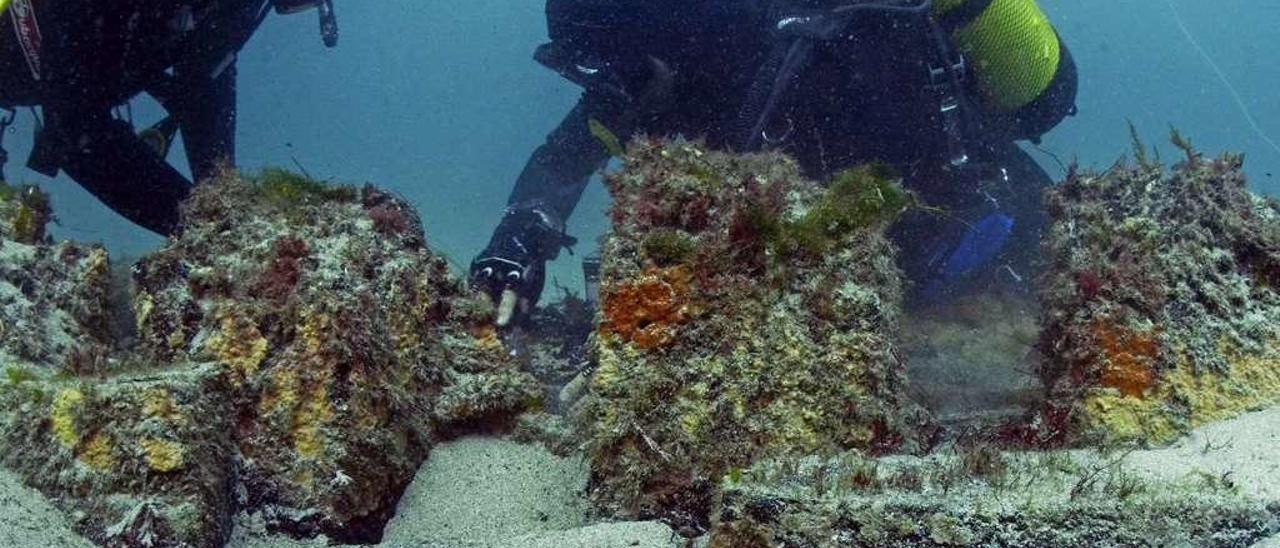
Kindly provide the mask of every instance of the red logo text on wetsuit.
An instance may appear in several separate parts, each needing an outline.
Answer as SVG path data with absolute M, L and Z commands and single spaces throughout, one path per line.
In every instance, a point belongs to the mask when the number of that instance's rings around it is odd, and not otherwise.
M 37 81 L 41 80 L 41 70 L 42 66 L 41 53 L 42 37 L 32 0 L 13 0 L 10 9 L 17 39 L 23 51 L 25 58 L 33 77 Z

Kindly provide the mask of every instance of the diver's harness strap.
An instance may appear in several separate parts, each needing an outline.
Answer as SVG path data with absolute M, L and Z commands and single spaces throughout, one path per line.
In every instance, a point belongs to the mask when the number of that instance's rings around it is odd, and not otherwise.
M 839 39 L 855 17 L 871 12 L 900 15 L 910 18 L 917 18 L 927 31 L 929 61 L 926 87 L 937 99 L 941 129 L 947 142 L 948 165 L 953 168 L 964 168 L 969 164 L 968 144 L 977 140 L 972 137 L 983 134 L 982 122 L 964 87 L 966 60 L 953 46 L 942 25 L 932 17 L 932 0 L 923 0 L 913 5 L 867 2 L 851 4 L 824 11 L 802 10 L 777 14 L 774 32 L 779 36 L 779 41 L 758 72 L 739 113 L 733 146 L 739 151 L 754 151 L 771 140 L 765 132 L 795 78 L 806 65 L 816 43 Z
M 942 131 L 947 142 L 948 166 L 952 168 L 964 168 L 970 160 L 966 144 L 966 136 L 977 133 L 981 122 L 973 114 L 975 110 L 964 89 L 963 83 L 967 68 L 964 56 L 955 50 L 939 25 L 930 18 L 929 29 L 932 57 L 928 70 L 928 82 L 926 89 L 937 97 Z

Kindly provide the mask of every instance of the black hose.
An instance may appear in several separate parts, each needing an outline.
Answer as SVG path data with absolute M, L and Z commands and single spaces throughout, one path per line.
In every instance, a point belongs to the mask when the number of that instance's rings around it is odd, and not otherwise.
M 757 71 L 756 75 L 746 93 L 735 124 L 734 131 L 733 148 L 741 152 L 752 151 L 758 143 L 758 134 L 755 130 L 767 119 L 766 110 L 771 98 L 779 97 L 778 82 L 782 67 L 790 51 L 791 43 L 779 43 L 771 51 Z M 772 102 L 776 105 L 776 99 Z
M 807 63 L 814 47 L 815 40 L 829 40 L 848 26 L 851 18 L 857 13 L 870 12 L 927 16 L 932 7 L 932 0 L 923 0 L 919 5 L 905 6 L 877 3 L 863 3 L 837 7 L 828 13 L 837 19 L 824 29 L 817 31 L 815 36 L 798 36 L 790 41 L 780 43 L 773 48 L 757 72 L 745 96 L 733 129 L 734 138 L 731 144 L 740 152 L 755 151 L 759 146 L 763 131 L 790 86 L 790 82 Z
M 913 6 L 905 6 L 875 3 L 864 3 L 841 6 L 832 10 L 832 13 L 847 13 L 859 11 L 876 11 L 892 13 L 920 14 L 928 12 L 932 7 L 932 0 L 923 0 L 920 4 Z
M 775 47 L 749 91 L 739 118 L 739 128 L 745 128 L 745 133 L 740 134 L 736 149 L 745 152 L 758 150 L 764 129 L 790 86 L 792 78 L 807 64 L 813 48 L 813 40 L 800 38 Z

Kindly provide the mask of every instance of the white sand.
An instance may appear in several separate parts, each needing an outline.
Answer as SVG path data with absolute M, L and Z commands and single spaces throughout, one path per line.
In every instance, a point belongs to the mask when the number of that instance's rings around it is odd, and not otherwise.
M 1280 536 L 1277 536 L 1270 539 L 1261 541 L 1250 548 L 1280 548 Z
M 0 470 L 0 546 L 10 547 L 65 548 L 92 548 L 92 544 L 74 532 L 66 518 L 39 493 L 23 485 L 19 479 L 7 470 Z
M 1159 479 L 1180 479 L 1192 474 L 1206 473 L 1221 477 L 1225 476 L 1240 488 L 1241 493 L 1269 501 L 1280 502 L 1280 406 L 1247 414 L 1234 419 L 1204 426 L 1171 447 L 1155 450 L 1133 452 L 1127 461 L 1129 469 Z M 1280 535 L 1254 545 L 1250 548 L 1280 548 Z
M 629 522 L 605 523 L 563 531 L 518 537 L 490 545 L 493 548 L 504 547 L 523 548 L 675 548 L 683 546 L 682 539 L 673 536 L 672 530 L 661 522 Z
M 578 458 L 558 458 L 538 446 L 522 444 L 500 439 L 475 437 L 462 439 L 436 447 L 407 490 L 385 532 L 382 546 L 491 547 L 577 547 L 590 548 L 671 546 L 671 530 L 664 525 L 656 523 L 618 523 L 587 526 L 588 505 L 584 497 L 587 475 L 585 463 Z
M 1201 472 L 1221 477 L 1225 475 L 1238 486 L 1243 494 L 1271 501 L 1280 501 L 1280 407 L 1274 407 L 1267 410 L 1249 413 L 1231 420 L 1204 426 L 1173 446 L 1163 449 L 1134 452 L 1128 460 L 1129 468 L 1158 479 L 1177 479 Z
M 525 445 L 492 438 L 471 437 L 436 446 L 400 501 L 396 515 L 388 524 L 384 534 L 384 545 L 438 544 L 458 546 L 481 545 L 524 534 L 561 530 L 586 525 L 586 506 L 580 494 L 585 487 L 587 470 L 580 459 L 560 459 L 535 445 Z
M 438 445 L 401 498 L 396 514 L 384 530 L 382 547 L 447 548 L 671 548 L 681 546 L 668 527 L 658 522 L 637 522 L 589 524 L 586 517 L 588 504 L 584 497 L 588 469 L 579 458 L 559 458 L 539 447 L 496 438 L 472 437 Z M 324 538 L 300 541 L 267 532 L 260 519 L 240 515 L 228 548 L 305 548 L 329 545 Z

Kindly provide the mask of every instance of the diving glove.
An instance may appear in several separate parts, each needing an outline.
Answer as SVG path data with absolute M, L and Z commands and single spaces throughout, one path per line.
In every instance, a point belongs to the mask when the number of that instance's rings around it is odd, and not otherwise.
M 470 277 L 473 287 L 483 290 L 498 307 L 496 322 L 497 327 L 506 327 L 526 317 L 540 297 L 545 281 L 545 263 L 558 255 L 560 248 L 573 245 L 577 241 L 564 233 L 563 223 L 552 214 L 540 208 L 514 206 L 509 208 L 487 247 L 470 264 Z

